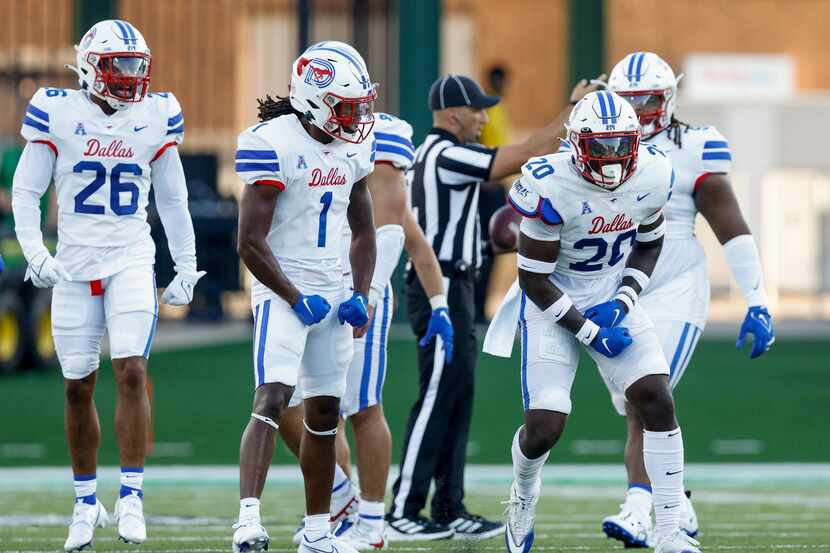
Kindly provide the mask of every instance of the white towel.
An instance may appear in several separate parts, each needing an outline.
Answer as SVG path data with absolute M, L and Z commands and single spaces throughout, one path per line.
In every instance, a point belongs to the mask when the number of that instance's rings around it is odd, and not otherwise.
M 483 347 L 483 352 L 496 356 L 511 358 L 520 313 L 522 292 L 517 279 L 511 286 L 490 324 L 485 337 Z

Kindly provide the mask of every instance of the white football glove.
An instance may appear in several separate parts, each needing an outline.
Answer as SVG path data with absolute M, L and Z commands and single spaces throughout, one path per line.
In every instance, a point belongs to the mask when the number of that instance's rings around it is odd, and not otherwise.
M 183 271 L 175 273 L 177 274 L 165 290 L 162 296 L 162 302 L 169 305 L 180 306 L 187 305 L 192 301 L 194 288 L 197 283 L 206 273 L 205 271 L 198 271 L 194 272 L 188 271 Z
M 30 280 L 35 287 L 40 288 L 47 288 L 55 286 L 61 280 L 72 281 L 71 277 L 63 265 L 46 252 L 34 258 L 28 266 L 23 281 Z

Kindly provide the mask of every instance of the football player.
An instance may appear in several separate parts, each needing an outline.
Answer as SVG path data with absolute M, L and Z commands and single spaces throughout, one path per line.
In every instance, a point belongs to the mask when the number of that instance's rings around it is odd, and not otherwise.
M 391 457 L 391 436 L 384 414 L 381 400 L 387 367 L 387 346 L 392 319 L 393 297 L 390 279 L 405 247 L 433 306 L 429 327 L 423 342 L 428 342 L 437 335 L 441 337 L 444 347 L 452 348 L 453 330 L 447 306 L 442 275 L 437 259 L 413 215 L 406 205 L 407 198 L 404 171 L 411 166 L 415 154 L 411 144 L 412 128 L 404 121 L 386 113 L 376 113 L 376 122 L 373 133 L 377 143 L 375 167 L 368 179 L 375 217 L 377 248 L 377 261 L 369 296 L 370 312 L 370 326 L 366 335 L 355 340 L 355 353 L 348 373 L 346 394 L 341 401 L 341 417 L 350 421 L 355 437 L 358 469 L 360 476 L 360 492 L 350 479 L 349 450 L 344 436 L 338 435 L 338 457 L 332 491 L 331 523 L 343 522 L 337 531 L 338 538 L 359 550 L 384 548 L 388 543 L 384 526 L 384 499 Z M 300 421 L 300 394 L 295 390 L 290 409 L 283 418 L 279 431 L 291 451 L 298 451 L 302 427 Z M 302 534 L 301 529 L 293 537 L 298 544 Z M 353 278 L 349 272 L 345 277 L 349 284 Z M 347 518 L 356 508 L 357 516 Z M 344 268 L 348 268 L 348 261 L 344 257 Z
M 235 170 L 245 183 L 240 204 L 239 254 L 254 277 L 251 300 L 255 323 L 254 354 L 255 393 L 251 418 L 242 437 L 240 457 L 240 512 L 233 538 L 234 551 L 267 550 L 270 538 L 261 524 L 259 502 L 275 446 L 275 434 L 295 386 L 299 387 L 304 404 L 303 432 L 299 451 L 306 492 L 306 514 L 299 552 L 354 550 L 333 540 L 330 533 L 330 505 L 341 397 L 346 391 L 346 377 L 354 349 L 352 326 L 358 336 L 366 332 L 368 299 L 376 254 L 375 232 L 367 177 L 374 167 L 376 144 L 371 133 L 374 122 L 372 107 L 376 94 L 362 58 L 344 50 L 328 49 L 305 52 L 292 64 L 289 97 L 260 102 L 260 122 L 239 135 Z M 352 230 L 349 259 L 353 277 L 349 287 L 344 285 L 341 246 L 346 225 Z
M 172 93 L 149 93 L 151 53 L 141 33 L 127 21 L 109 20 L 96 23 L 85 35 L 76 49 L 80 90 L 41 88 L 30 101 L 21 127 L 27 143 L 13 179 L 13 206 L 17 236 L 28 264 L 26 278 L 39 288 L 52 287 L 52 332 L 65 383 L 67 435 L 74 478 L 76 501 L 65 549 L 74 552 L 91 544 L 94 527 L 106 525 L 108 515 L 96 495 L 96 467 L 101 432 L 93 398 L 102 336 L 107 331 L 118 393 L 115 418 L 121 465 L 121 489 L 115 509 L 119 537 L 130 544 L 146 541 L 142 487 L 149 418 L 149 403 L 146 388 L 146 368 L 156 327 L 158 309 L 154 271 L 155 250 L 146 213 L 151 184 L 177 274 L 162 296 L 163 303 L 183 306 L 192 300 L 193 288 L 204 273 L 197 271 L 193 228 L 187 205 L 186 181 L 176 146 L 182 142 L 184 131 L 183 111 Z M 39 201 L 53 179 L 58 192 L 58 252 L 54 258 L 42 242 Z
M 714 126 L 690 126 L 675 117 L 678 79 L 670 66 L 655 53 L 637 52 L 625 56 L 612 70 L 607 87 L 631 103 L 639 116 L 643 142 L 659 147 L 671 160 L 676 176 L 674 191 L 665 211 L 667 230 L 663 249 L 646 291 L 640 297 L 641 305 L 655 323 L 664 354 L 670 365 L 670 384 L 676 388 L 686 370 L 707 320 L 710 293 L 705 255 L 694 233 L 696 214 L 701 213 L 722 245 L 727 263 L 747 302 L 748 310 L 739 332 L 737 347 L 743 347 L 748 335 L 752 336 L 751 358 L 757 358 L 770 348 L 775 338 L 758 251 L 730 185 L 731 154 L 727 140 Z M 603 520 L 605 534 L 623 541 L 627 546 L 646 547 L 651 526 L 652 487 L 643 463 L 642 448 L 643 423 L 636 410 L 628 408 L 622 390 L 609 384 L 613 403 L 619 414 L 627 417 L 628 434 L 625 457 L 630 489 L 619 513 Z M 698 533 L 698 522 L 690 501 L 685 495 L 682 499 L 681 526 L 691 537 Z
M 673 175 L 669 160 L 658 148 L 640 144 L 639 120 L 629 103 L 609 91 L 588 93 L 573 109 L 565 129 L 573 153 L 559 153 L 531 159 L 522 167 L 522 177 L 514 183 L 507 198 L 522 215 L 518 256 L 519 284 L 503 303 L 488 333 L 507 328 L 511 342 L 518 310 L 522 342 L 521 383 L 525 423 L 516 432 L 512 447 L 514 478 L 507 511 L 506 545 L 511 553 L 528 552 L 532 546 L 535 509 L 541 490 L 540 470 L 561 434 L 571 409 L 570 391 L 579 359 L 578 343 L 584 344 L 605 378 L 621 389 L 644 423 L 644 461 L 654 487 L 658 534 L 655 552 L 661 553 L 698 553 L 697 543 L 679 530 L 679 507 L 683 489 L 683 447 L 668 379 L 669 370 L 653 325 L 637 300 L 646 287 L 662 246 L 665 222 L 662 210 L 671 193 Z M 605 305 L 610 297 L 619 307 L 597 322 L 584 314 Z

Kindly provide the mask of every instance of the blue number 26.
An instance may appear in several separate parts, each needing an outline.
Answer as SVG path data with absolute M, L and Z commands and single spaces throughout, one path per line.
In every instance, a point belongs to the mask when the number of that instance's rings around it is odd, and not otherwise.
M 110 208 L 116 215 L 121 216 L 135 214 L 138 208 L 139 188 L 135 183 L 121 180 L 121 175 L 128 175 L 139 176 L 143 174 L 140 166 L 134 163 L 119 163 L 114 166 L 109 174 L 110 186 Z M 93 214 L 105 214 L 105 206 L 86 203 L 88 199 L 104 185 L 107 179 L 107 168 L 99 161 L 84 161 L 78 162 L 73 168 L 73 172 L 81 174 L 87 172 L 95 173 L 93 180 L 78 193 L 74 199 L 76 213 Z M 121 204 L 121 193 L 129 194 L 128 204 Z

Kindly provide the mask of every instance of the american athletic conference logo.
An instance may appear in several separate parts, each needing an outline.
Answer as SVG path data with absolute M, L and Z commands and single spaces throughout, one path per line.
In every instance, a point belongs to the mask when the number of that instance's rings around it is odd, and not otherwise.
M 325 59 L 316 58 L 308 61 L 308 70 L 304 82 L 307 84 L 315 84 L 318 88 L 322 88 L 326 87 L 332 83 L 335 76 L 335 69 L 333 64 Z

